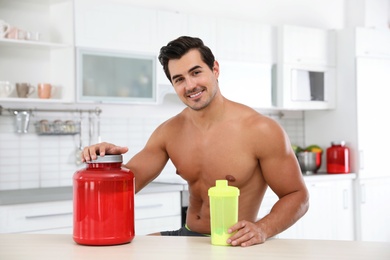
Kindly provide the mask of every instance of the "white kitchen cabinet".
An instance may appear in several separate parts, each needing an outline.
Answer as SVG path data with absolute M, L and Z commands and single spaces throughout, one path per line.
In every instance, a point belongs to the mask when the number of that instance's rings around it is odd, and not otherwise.
M 228 60 L 258 62 L 267 62 L 271 63 L 275 61 L 275 49 L 273 48 L 275 43 L 275 32 L 272 26 L 260 24 L 255 22 L 244 21 L 233 19 L 227 19 L 221 18 L 217 20 L 217 50 L 216 55 L 217 59 Z
M 390 177 L 385 178 L 381 178 L 363 179 L 359 180 L 359 185 L 360 195 L 358 198 L 358 206 L 360 206 L 360 210 L 358 232 L 358 240 L 367 241 L 375 241 L 390 242 L 390 227 L 389 223 L 390 217 L 390 205 L 389 201 L 390 195 Z
M 219 60 L 220 70 L 219 85 L 222 95 L 233 101 L 241 103 L 254 108 L 263 108 L 267 109 L 272 107 L 272 64 L 259 62 Z
M 180 13 L 178 12 L 162 11 L 158 10 L 157 13 L 157 39 L 156 43 L 157 43 L 155 51 L 158 53 L 161 47 L 166 45 L 172 40 L 184 35 L 188 35 L 188 18 L 187 14 Z
M 157 11 L 152 9 L 136 7 L 116 1 L 98 0 L 79 0 L 75 2 L 75 42 L 78 47 L 96 48 L 109 50 L 124 51 L 134 51 L 144 53 L 156 53 L 157 17 Z
M 6 205 L 0 206 L 0 233 L 51 233 L 49 234 L 58 233 L 66 233 L 71 234 L 73 230 L 73 201 L 65 201 L 45 202 L 24 204 Z
M 0 206 L 0 233 L 25 233 L 58 234 L 72 234 L 73 230 L 73 200 L 44 202 L 22 204 L 4 205 Z M 180 189 L 175 191 L 153 192 L 142 192 L 136 195 L 134 200 L 135 206 L 134 210 L 135 216 L 135 229 L 136 235 L 144 235 L 166 230 L 175 230 L 181 228 L 181 202 Z
M 359 163 L 359 176 L 363 178 L 367 178 L 375 176 L 390 176 L 389 171 L 383 170 L 387 168 L 388 152 L 388 148 L 390 145 L 390 140 L 388 136 L 390 132 L 390 127 L 386 120 L 390 107 L 388 104 L 388 98 L 390 95 L 389 83 L 390 85 L 390 55 L 386 58 L 371 58 L 365 57 L 356 59 L 356 76 L 357 98 L 357 109 L 358 121 L 357 119 L 358 135 Z M 380 109 L 374 108 L 380 103 Z
M 363 28 L 362 28 L 356 28 L 356 56 L 363 57 L 390 57 L 390 34 L 388 29 Z
M 217 49 L 217 18 L 210 16 L 203 16 L 199 15 L 189 14 L 188 17 L 188 35 L 193 37 L 197 37 L 201 39 L 207 47 L 208 46 L 215 53 Z
M 306 239 L 320 239 L 343 240 L 354 240 L 354 227 L 353 192 L 353 185 L 352 180 L 317 181 L 316 181 L 307 180 L 306 182 L 310 195 L 310 205 L 309 210 L 302 219 L 298 221 L 297 226 L 301 233 L 301 238 Z M 282 234 L 281 237 L 289 237 Z
M 175 230 L 181 228 L 181 200 L 180 191 L 173 191 L 171 192 L 137 194 L 135 197 L 135 231 L 136 235 L 143 235 L 168 230 Z
M 278 63 L 292 63 L 321 66 L 336 66 L 335 33 L 336 32 L 323 29 L 289 25 L 282 25 L 278 31 Z
M 275 106 L 286 109 L 300 109 L 304 110 L 317 109 L 331 109 L 335 107 L 336 99 L 336 50 L 335 31 L 289 25 L 285 25 L 278 28 L 278 36 L 277 41 L 278 45 L 277 52 L 277 62 L 275 74 L 275 80 L 273 83 L 274 92 L 273 101 Z
M 305 182 L 309 191 L 310 197 L 310 204 L 309 211 L 296 223 L 288 229 L 278 235 L 279 238 L 296 239 L 321 239 L 344 240 L 354 240 L 354 217 L 353 199 L 354 195 L 353 190 L 353 179 L 335 179 L 327 180 L 324 178 L 318 179 L 316 176 L 305 177 Z M 278 198 L 271 190 L 267 190 L 265 197 L 258 215 L 259 219 L 269 213 L 272 207 Z M 328 178 L 332 178 L 330 175 Z
M 18 98 L 16 92 L 15 88 L 9 97 L 1 98 L 0 101 L 21 102 L 74 102 L 75 85 L 74 82 L 75 77 L 74 66 L 75 58 L 73 44 L 74 40 L 73 33 L 73 1 L 69 0 L 57 1 L 47 1 L 5 0 L 0 3 L 0 17 L 11 25 L 23 31 L 33 33 L 31 34 L 39 33 L 40 38 L 35 40 L 18 39 L 12 38 L 4 38 L 0 39 L 0 81 L 9 81 L 14 88 L 15 83 L 24 82 L 30 83 L 36 88 L 38 83 L 50 83 L 56 88 L 54 96 L 50 99 L 39 99 L 36 90 L 29 98 Z

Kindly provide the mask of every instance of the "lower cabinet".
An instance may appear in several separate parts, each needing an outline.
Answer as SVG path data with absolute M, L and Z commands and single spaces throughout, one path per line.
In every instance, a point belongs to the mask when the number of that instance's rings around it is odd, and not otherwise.
M 0 233 L 30 233 L 53 234 L 73 234 L 73 200 L 67 200 L 65 201 L 58 201 L 22 204 L 6 205 L 0 206 Z M 173 191 L 169 192 L 143 193 L 135 195 L 135 235 L 144 235 L 165 230 L 171 230 L 180 228 L 181 224 L 181 200 L 180 191 Z
M 179 229 L 181 226 L 181 200 L 180 191 L 175 191 L 171 192 L 151 193 L 137 194 L 135 197 L 135 231 L 136 235 L 145 235 L 162 231 Z
M 318 180 L 314 177 L 304 178 L 310 194 L 310 207 L 308 212 L 296 223 L 288 229 L 277 236 L 280 238 L 303 239 L 349 240 L 354 240 L 354 221 L 353 198 L 353 180 Z M 258 216 L 260 218 L 269 212 L 274 204 L 278 199 L 276 195 L 269 189 L 266 194 Z
M 358 240 L 367 241 L 373 241 L 390 242 L 390 226 L 389 222 L 390 218 L 390 205 L 389 201 L 390 197 L 390 178 L 388 177 L 383 178 L 361 179 L 358 186 L 360 196 L 357 205 L 360 210 L 360 214 L 358 214 L 360 220 L 357 228 L 358 232 Z
M 73 221 L 73 204 L 72 200 L 68 200 L 64 201 L 46 202 L 36 203 L 20 204 L 0 206 L 0 233 L 42 233 L 55 234 L 72 233 Z

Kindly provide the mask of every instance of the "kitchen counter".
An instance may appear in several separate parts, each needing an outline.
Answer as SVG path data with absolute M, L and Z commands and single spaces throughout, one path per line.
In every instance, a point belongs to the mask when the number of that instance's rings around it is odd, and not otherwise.
M 10 190 L 0 191 L 0 205 L 22 204 L 29 203 L 47 202 L 51 201 L 72 200 L 73 196 L 73 186 L 68 186 L 66 187 L 58 187 L 44 188 L 30 189 Z M 139 192 L 139 194 L 175 191 L 179 191 L 183 190 L 183 185 L 176 184 L 158 183 L 154 183 L 152 182 Z
M 31 189 L 9 190 L 0 191 L 0 205 L 23 204 L 28 203 L 47 202 L 51 201 L 72 200 L 73 194 L 72 195 L 73 189 L 71 185 L 66 187 L 59 187 L 41 188 Z M 163 192 L 188 190 L 188 186 L 184 180 L 180 180 L 179 182 L 168 180 L 169 181 L 152 182 L 139 192 L 139 194 Z M 317 174 L 303 175 L 305 181 L 341 180 L 352 179 L 356 179 L 356 173 L 344 174 L 338 174 L 316 173 Z
M 148 236 L 136 236 L 131 243 L 117 246 L 81 246 L 72 241 L 72 235 L 49 235 L 27 234 L 0 234 L 0 259 L 54 259 L 58 260 L 63 259 L 154 259 L 162 260 L 167 259 L 224 259 L 297 259 L 301 260 L 308 259 L 351 259 L 355 260 L 364 259 L 386 260 L 390 259 L 390 243 L 374 242 L 339 241 L 321 240 L 303 240 L 271 239 L 262 244 L 245 248 L 225 246 L 211 246 L 209 237 L 170 237 Z

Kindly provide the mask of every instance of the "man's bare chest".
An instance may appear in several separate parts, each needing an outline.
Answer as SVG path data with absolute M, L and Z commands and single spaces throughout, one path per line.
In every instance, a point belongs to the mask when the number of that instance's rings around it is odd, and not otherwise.
M 205 184 L 213 185 L 217 179 L 229 179 L 233 180 L 238 184 L 249 178 L 259 167 L 257 158 L 245 139 L 239 136 L 231 136 L 222 133 L 211 135 L 201 138 L 197 137 L 191 138 L 176 138 L 176 141 L 171 142 L 167 150 L 170 158 L 177 170 L 177 174 L 190 183 L 201 181 Z

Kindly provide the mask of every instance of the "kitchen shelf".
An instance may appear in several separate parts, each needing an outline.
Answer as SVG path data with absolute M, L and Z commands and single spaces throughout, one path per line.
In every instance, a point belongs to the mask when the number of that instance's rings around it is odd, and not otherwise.
M 58 121 L 50 122 L 41 120 L 41 121 L 34 123 L 37 135 L 75 135 L 80 133 L 80 122 L 73 122 L 68 121 L 66 122 Z
M 0 39 L 0 44 L 1 46 L 10 47 L 14 47 L 27 48 L 25 47 L 36 48 L 48 49 L 57 48 L 67 48 L 72 47 L 72 45 L 66 44 L 56 43 L 41 41 L 37 41 L 19 40 L 9 39 L 3 38 L 5 39 Z

